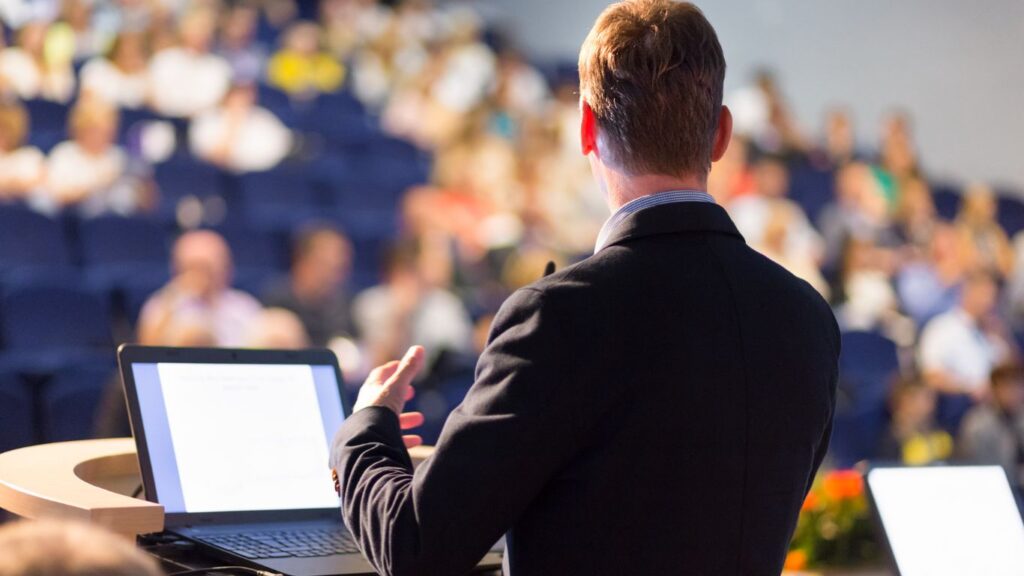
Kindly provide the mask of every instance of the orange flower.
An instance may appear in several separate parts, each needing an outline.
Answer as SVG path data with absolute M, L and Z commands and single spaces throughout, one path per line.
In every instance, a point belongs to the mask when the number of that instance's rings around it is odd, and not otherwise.
M 813 509 L 817 507 L 818 503 L 818 496 L 814 491 L 810 491 L 807 495 L 803 504 L 800 511 L 808 511 Z
M 822 485 L 825 495 L 831 499 L 838 500 L 845 500 L 859 497 L 863 492 L 863 481 L 861 476 L 857 471 L 849 470 L 834 471 L 826 475 L 823 481 Z
M 798 549 L 789 552 L 786 557 L 784 566 L 784 570 L 791 571 L 797 571 L 805 569 L 808 563 L 808 557 L 805 551 Z

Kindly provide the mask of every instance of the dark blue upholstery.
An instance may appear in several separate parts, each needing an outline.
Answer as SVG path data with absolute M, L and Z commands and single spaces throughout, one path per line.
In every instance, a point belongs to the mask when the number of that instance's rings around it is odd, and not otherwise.
M 90 291 L 74 285 L 44 283 L 40 282 L 11 286 L 0 298 L 0 325 L 5 346 L 10 349 L 33 350 L 71 348 L 99 348 L 111 346 L 111 329 L 108 309 L 103 300 Z
M 0 453 L 34 443 L 34 417 L 32 396 L 28 387 L 14 372 L 0 372 Z
M 834 189 L 835 175 L 832 170 L 822 170 L 810 165 L 805 161 L 799 161 L 790 168 L 790 184 L 789 195 L 792 200 L 802 207 L 811 222 L 817 222 L 822 211 L 834 198 Z
M 261 228 L 273 230 L 289 230 L 300 223 L 322 216 L 323 212 L 319 205 L 313 185 L 308 173 L 303 166 L 285 165 L 263 172 L 242 175 L 239 179 L 239 198 L 246 220 Z
M 159 213 L 166 218 L 173 219 L 178 203 L 186 197 L 194 197 L 201 200 L 213 197 L 225 197 L 226 176 L 217 168 L 184 155 L 176 156 L 154 168 L 154 177 L 160 194 Z
M 63 229 L 59 222 L 23 207 L 10 205 L 0 205 L 0 273 L 8 272 L 20 269 L 60 269 L 66 267 L 70 262 Z
M 1024 229 L 1024 202 L 1019 196 L 1006 194 L 998 197 L 998 221 L 1009 237 L 1013 236 Z
M 887 424 L 887 401 L 892 380 L 898 375 L 900 368 L 896 344 L 878 333 L 856 331 L 843 333 L 837 408 L 832 443 L 830 452 L 837 466 L 848 467 L 862 460 L 874 458 L 877 454 L 883 433 Z
M 961 194 L 959 188 L 951 184 L 933 183 L 931 186 L 933 199 L 938 215 L 943 219 L 949 221 L 954 220 L 959 209 L 961 198 Z
M 80 228 L 80 239 L 83 263 L 88 267 L 94 267 L 108 265 L 132 265 L 145 264 L 166 267 L 169 255 L 168 234 L 161 225 L 149 219 L 114 216 L 103 216 L 83 221 Z
M 72 367 L 67 367 L 56 372 L 42 388 L 41 416 L 44 432 L 44 441 L 51 442 L 92 438 L 94 429 L 94 419 L 106 385 L 116 374 L 116 366 L 112 358 L 106 361 L 102 360 L 79 363 Z

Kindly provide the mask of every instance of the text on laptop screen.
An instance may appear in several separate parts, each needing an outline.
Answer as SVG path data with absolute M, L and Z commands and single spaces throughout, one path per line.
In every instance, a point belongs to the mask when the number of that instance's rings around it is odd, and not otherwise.
M 157 496 L 167 513 L 226 512 L 333 508 L 339 505 L 328 468 L 330 440 L 344 419 L 335 370 L 332 366 L 225 364 L 156 363 L 132 365 Z
M 880 468 L 871 470 L 868 475 L 870 490 L 898 569 L 901 576 L 961 576 L 965 575 L 1012 576 L 1024 574 L 1024 526 L 1004 470 L 995 466 L 966 467 Z

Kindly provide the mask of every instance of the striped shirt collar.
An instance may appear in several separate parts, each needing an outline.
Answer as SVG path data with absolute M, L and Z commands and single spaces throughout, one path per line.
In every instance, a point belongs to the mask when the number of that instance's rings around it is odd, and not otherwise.
M 694 190 L 681 190 L 661 192 L 644 196 L 633 200 L 620 207 L 604 224 L 600 230 L 594 250 L 595 254 L 605 247 L 607 241 L 611 234 L 624 219 L 632 214 L 651 207 L 667 204 L 689 202 L 715 203 L 714 198 L 705 192 Z

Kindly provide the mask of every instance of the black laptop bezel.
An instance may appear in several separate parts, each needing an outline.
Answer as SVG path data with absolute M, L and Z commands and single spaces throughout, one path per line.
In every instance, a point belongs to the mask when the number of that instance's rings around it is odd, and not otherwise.
M 335 354 L 329 349 L 279 350 L 209 348 L 181 348 L 123 345 L 118 348 L 119 369 L 128 409 L 131 428 L 135 441 L 145 496 L 148 501 L 159 503 L 152 465 L 146 442 L 145 429 L 141 414 L 132 365 L 143 363 L 281 364 L 328 365 L 334 368 L 344 418 L 349 417 L 350 411 L 344 389 L 344 380 Z M 171 513 L 165 512 L 165 528 L 211 525 L 322 520 L 340 520 L 340 507 L 314 509 L 210 512 L 194 513 L 185 512 Z M 325 479 L 330 473 L 325 464 Z
M 863 483 L 871 518 L 881 549 L 888 561 L 888 565 L 894 576 L 903 576 L 899 567 L 873 493 L 869 477 L 872 472 L 877 470 L 892 469 L 969 468 L 1000 468 L 1006 477 L 1019 514 L 1024 522 L 1024 510 L 1021 506 L 1021 499 L 1010 477 L 1000 465 L 968 463 L 940 463 L 918 466 L 911 466 L 894 463 L 879 463 L 866 466 L 862 473 Z

